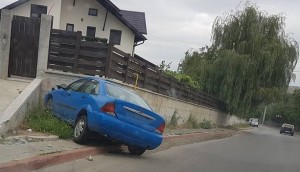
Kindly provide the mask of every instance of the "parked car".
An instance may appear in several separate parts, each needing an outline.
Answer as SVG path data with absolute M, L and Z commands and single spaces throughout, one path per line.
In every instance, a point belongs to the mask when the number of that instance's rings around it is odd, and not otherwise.
M 294 134 L 294 125 L 284 123 L 281 128 L 280 130 L 280 134 L 285 133 L 290 134 L 292 137 Z
M 89 131 L 93 131 L 105 136 L 121 142 L 127 145 L 128 149 L 131 154 L 140 155 L 144 153 L 146 149 L 151 150 L 157 148 L 162 142 L 163 138 L 162 134 L 165 127 L 165 121 L 161 116 L 155 113 L 143 99 L 132 91 L 125 88 L 113 82 L 95 77 L 80 79 L 70 84 L 69 86 L 63 85 L 58 86 L 58 88 L 51 91 L 45 95 L 45 103 L 46 107 L 52 110 L 55 115 L 65 121 L 66 121 L 74 126 L 73 139 L 76 143 L 85 143 Z
M 250 126 L 258 127 L 259 123 L 257 118 L 250 118 L 249 122 Z
M 248 120 L 249 126 L 254 118 L 249 118 L 249 122 Z

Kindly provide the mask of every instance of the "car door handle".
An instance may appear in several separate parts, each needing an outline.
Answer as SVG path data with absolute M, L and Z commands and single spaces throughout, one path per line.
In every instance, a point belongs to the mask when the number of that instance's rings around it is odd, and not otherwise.
M 87 98 L 89 96 L 83 95 L 82 98 Z

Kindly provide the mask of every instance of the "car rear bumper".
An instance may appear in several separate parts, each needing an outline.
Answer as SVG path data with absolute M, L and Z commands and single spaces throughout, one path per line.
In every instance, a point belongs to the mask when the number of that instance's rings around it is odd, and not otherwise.
M 130 145 L 142 147 L 151 150 L 156 148 L 162 143 L 163 137 L 162 135 L 154 131 L 148 131 L 130 124 L 119 120 L 118 118 L 104 113 L 102 113 L 96 112 L 98 113 L 91 115 L 94 116 L 87 120 L 95 120 L 97 121 L 94 126 L 89 126 L 90 129 L 95 131 L 101 134 L 119 141 L 125 144 Z

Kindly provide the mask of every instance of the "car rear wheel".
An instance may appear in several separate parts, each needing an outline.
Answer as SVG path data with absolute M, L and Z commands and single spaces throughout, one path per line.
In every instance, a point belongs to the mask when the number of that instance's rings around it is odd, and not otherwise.
M 86 141 L 88 130 L 87 124 L 87 120 L 85 115 L 81 116 L 77 119 L 74 129 L 73 136 L 73 141 L 77 143 L 82 144 Z
M 291 133 L 291 136 L 295 135 L 293 134 L 295 133 Z
M 129 150 L 130 154 L 135 155 L 142 155 L 146 150 L 147 149 L 135 146 L 128 146 L 128 152 Z
M 282 131 L 280 131 L 280 134 L 282 134 Z

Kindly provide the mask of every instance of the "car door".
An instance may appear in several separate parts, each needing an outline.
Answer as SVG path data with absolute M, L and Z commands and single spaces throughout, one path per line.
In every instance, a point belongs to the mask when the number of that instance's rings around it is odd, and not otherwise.
M 67 113 L 68 115 L 71 110 L 72 112 L 72 107 L 68 106 L 68 103 L 70 100 L 71 95 L 77 92 L 82 85 L 88 80 L 84 79 L 80 79 L 82 80 L 78 80 L 70 84 L 67 88 L 62 90 L 56 97 L 57 97 L 56 99 L 57 111 L 60 117 L 66 120 L 67 120 Z
M 67 114 L 67 118 L 70 123 L 74 123 L 76 120 L 77 115 L 80 111 L 84 109 L 88 106 L 92 104 L 91 98 L 93 97 L 91 96 L 97 95 L 99 91 L 99 82 L 95 80 L 91 79 L 90 79 L 81 86 L 76 92 L 72 93 L 70 97 L 69 96 L 68 106 L 70 109 L 69 113 Z

